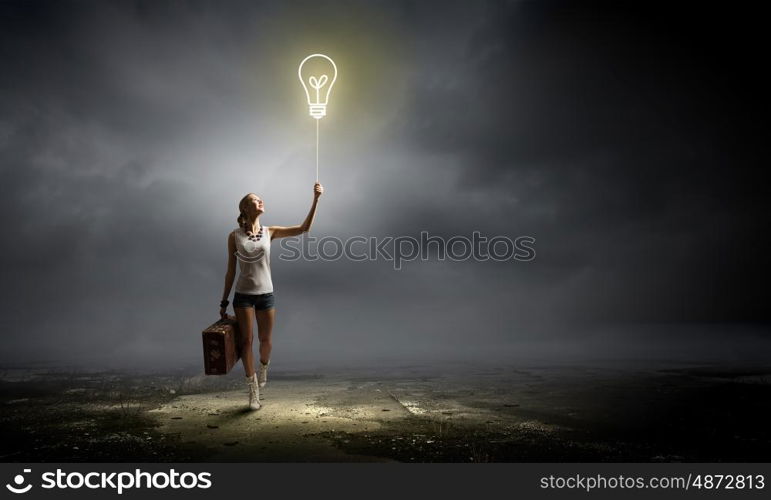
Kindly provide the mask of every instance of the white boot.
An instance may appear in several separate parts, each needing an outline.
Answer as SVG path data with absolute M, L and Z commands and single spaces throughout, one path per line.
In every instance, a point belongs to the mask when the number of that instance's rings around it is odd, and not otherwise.
M 257 374 L 255 373 L 251 376 L 246 377 L 246 382 L 249 388 L 249 408 L 252 410 L 259 410 L 261 406 L 259 400 L 259 386 L 257 380 Z
M 260 360 L 258 374 L 258 382 L 260 387 L 265 387 L 267 380 L 267 376 L 268 366 L 270 363 L 270 359 L 267 363 L 263 364 Z

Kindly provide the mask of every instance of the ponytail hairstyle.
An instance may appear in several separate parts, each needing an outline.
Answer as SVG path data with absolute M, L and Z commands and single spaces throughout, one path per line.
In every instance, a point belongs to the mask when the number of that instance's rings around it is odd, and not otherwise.
M 239 202 L 238 207 L 240 212 L 237 218 L 237 222 L 240 227 L 247 233 L 247 228 L 248 218 L 245 209 L 246 203 L 250 194 L 253 193 L 249 193 L 243 197 Z

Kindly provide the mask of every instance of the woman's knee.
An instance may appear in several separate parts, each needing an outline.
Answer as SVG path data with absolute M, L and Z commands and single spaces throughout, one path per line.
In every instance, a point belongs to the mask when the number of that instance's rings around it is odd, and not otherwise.
M 243 347 L 251 347 L 253 343 L 253 337 L 252 333 L 247 335 L 242 335 L 240 339 L 240 345 Z

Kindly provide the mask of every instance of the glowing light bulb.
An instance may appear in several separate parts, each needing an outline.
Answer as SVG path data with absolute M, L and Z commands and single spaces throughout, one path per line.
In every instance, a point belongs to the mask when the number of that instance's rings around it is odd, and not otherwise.
M 324 54 L 312 54 L 303 59 L 298 68 L 298 75 L 306 94 L 308 103 L 310 116 L 318 120 L 326 115 L 326 108 L 330 93 L 337 77 L 337 69 L 333 60 Z

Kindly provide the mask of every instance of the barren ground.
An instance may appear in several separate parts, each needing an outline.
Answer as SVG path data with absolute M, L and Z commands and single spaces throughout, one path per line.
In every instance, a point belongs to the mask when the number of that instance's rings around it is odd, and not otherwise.
M 2 416 L 0 455 L 5 462 L 93 462 L 344 461 L 460 462 L 521 461 L 768 461 L 771 457 L 771 432 L 767 424 L 771 408 L 771 366 L 745 367 L 685 365 L 648 367 L 610 366 L 487 366 L 452 364 L 430 366 L 337 370 L 288 371 L 272 365 L 268 385 L 262 389 L 263 408 L 255 412 L 246 410 L 247 394 L 240 364 L 227 376 L 205 376 L 193 370 L 170 373 L 84 372 L 43 369 L 0 368 L 0 401 Z

